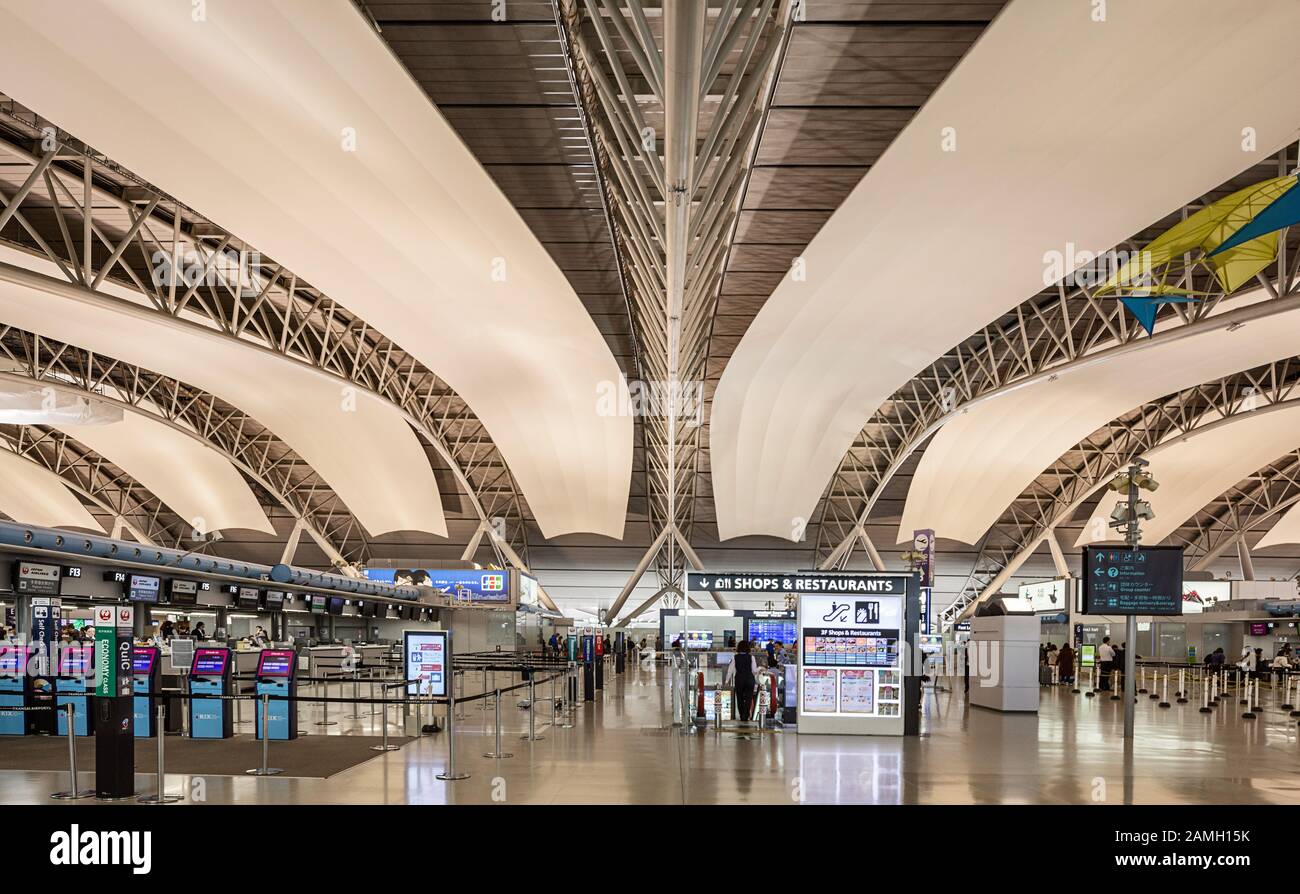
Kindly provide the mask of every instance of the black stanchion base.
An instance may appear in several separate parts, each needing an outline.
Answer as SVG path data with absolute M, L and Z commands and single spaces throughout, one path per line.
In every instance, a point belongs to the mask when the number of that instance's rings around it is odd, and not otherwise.
M 1149 695 L 1149 699 L 1154 701 L 1158 701 L 1160 697 L 1157 693 L 1151 693 L 1153 694 Z
M 438 774 L 435 778 L 445 781 L 457 781 L 470 778 L 470 774 L 464 773 L 449 774 L 443 773 L 445 774 Z
M 1211 708 L 1207 706 L 1204 706 L 1198 709 L 1200 713 L 1207 714 L 1213 713 Z
M 1252 712 L 1248 711 L 1241 714 L 1242 719 L 1256 719 L 1256 714 Z
M 1081 690 L 1077 689 L 1071 689 L 1071 693 L 1076 695 L 1081 693 Z
M 1110 699 L 1112 701 L 1119 701 L 1123 700 L 1121 695 L 1116 694 L 1111 696 Z
M 1086 697 L 1091 698 L 1095 697 L 1097 693 L 1094 691 L 1089 691 L 1085 693 Z
M 1171 708 L 1171 704 L 1168 702 L 1162 701 L 1158 703 L 1158 707 L 1163 708 Z
M 1294 705 L 1287 703 L 1285 703 L 1280 706 L 1280 709 L 1289 711 L 1293 709 Z
M 1300 717 L 1300 710 L 1293 710 L 1289 712 L 1289 716 L 1294 717 Z
M 1244 706 L 1249 704 L 1249 701 L 1246 699 L 1240 699 L 1238 702 L 1239 705 Z
M 1251 712 L 1260 713 L 1264 712 L 1262 706 L 1257 705 L 1250 708 Z
M 1137 690 L 1139 694 L 1145 694 L 1149 693 L 1149 690 L 1145 688 L 1141 688 Z
M 1188 699 L 1184 697 L 1180 697 L 1176 699 L 1176 702 L 1180 704 L 1184 704 L 1188 703 Z

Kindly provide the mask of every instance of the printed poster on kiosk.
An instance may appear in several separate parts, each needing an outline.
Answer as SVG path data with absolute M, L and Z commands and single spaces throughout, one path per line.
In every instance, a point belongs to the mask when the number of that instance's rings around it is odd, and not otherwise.
M 406 631 L 404 635 L 406 680 L 410 681 L 407 688 L 409 695 L 447 696 L 447 679 L 450 672 L 447 631 Z
M 801 594 L 799 604 L 800 732 L 903 734 L 903 660 L 907 649 L 905 609 L 909 578 L 903 575 L 854 576 L 851 581 L 847 575 L 840 593 Z

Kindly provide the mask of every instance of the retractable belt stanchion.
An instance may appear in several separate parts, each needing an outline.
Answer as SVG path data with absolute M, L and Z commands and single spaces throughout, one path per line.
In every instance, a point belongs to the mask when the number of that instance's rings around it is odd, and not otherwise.
M 450 690 L 452 702 L 449 706 L 447 727 L 448 755 L 447 767 L 443 773 L 437 774 L 436 778 L 445 781 L 454 781 L 470 778 L 470 774 L 457 772 L 455 768 L 455 755 L 456 745 L 454 733 L 455 729 L 454 691 L 454 685 Z
M 322 720 L 316 722 L 315 726 L 328 726 L 337 725 L 337 721 L 329 721 L 329 678 L 327 673 L 323 678 L 324 682 L 324 697 L 325 701 L 322 703 L 323 711 Z
M 353 670 L 353 698 L 354 704 L 353 709 L 353 713 L 349 715 L 344 715 L 344 719 L 361 719 L 359 700 L 359 670 Z
M 529 728 L 528 733 L 520 738 L 530 741 L 535 741 L 544 739 L 546 737 L 536 734 L 535 726 L 536 709 L 535 688 L 535 668 L 528 668 L 529 680 Z
M 378 745 L 370 746 L 370 750 L 386 752 L 398 750 L 400 746 L 390 744 L 388 740 L 388 728 L 389 724 L 387 688 L 386 685 L 383 689 L 382 722 L 381 720 L 382 734 L 382 744 Z
M 66 703 L 67 723 L 67 735 L 69 746 L 69 766 L 70 788 L 66 791 L 52 793 L 51 798 L 58 800 L 76 800 L 92 797 L 97 793 L 92 789 L 78 790 L 78 775 L 76 750 L 75 713 L 76 707 L 74 702 L 70 701 Z M 160 744 L 163 737 L 159 736 Z
M 499 690 L 495 692 L 495 745 L 494 750 L 483 754 L 484 757 L 499 759 L 514 757 L 511 753 L 502 752 L 501 725 L 500 694 Z
M 262 735 L 262 762 L 260 767 L 247 770 L 247 775 L 265 776 L 281 774 L 283 769 L 268 767 L 270 735 Z M 265 731 L 269 726 L 270 713 L 270 694 L 263 694 L 261 709 L 262 727 Z
M 166 794 L 164 745 L 166 736 L 160 733 L 156 736 L 157 746 L 157 792 L 153 795 L 141 796 L 137 801 L 148 804 L 160 804 L 173 803 L 182 800 L 181 796 Z M 165 711 L 164 706 L 160 704 L 157 709 L 157 729 L 161 731 L 164 726 Z

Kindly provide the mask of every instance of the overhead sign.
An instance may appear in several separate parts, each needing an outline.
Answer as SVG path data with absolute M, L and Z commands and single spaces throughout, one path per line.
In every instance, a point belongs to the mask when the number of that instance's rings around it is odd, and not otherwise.
M 405 676 L 408 694 L 442 697 L 447 696 L 447 682 L 450 675 L 450 659 L 448 647 L 448 635 L 446 631 L 404 631 L 405 662 Z
M 752 593 L 789 593 L 796 594 L 813 593 L 846 595 L 865 594 L 893 595 L 902 596 L 906 594 L 909 574 L 894 574 L 838 572 L 818 573 L 716 573 L 692 572 L 687 575 L 688 590 L 693 591 Z
M 1087 614 L 1148 615 L 1166 616 L 1183 614 L 1183 549 L 1179 547 L 1140 547 L 1134 550 L 1121 547 L 1086 546 L 1083 551 L 1083 611 Z
M 1052 613 L 1068 611 L 1068 581 L 1064 579 L 1051 580 L 1025 584 L 1021 584 L 1018 588 L 1019 597 L 1029 602 L 1035 613 Z
M 126 588 L 127 592 L 127 597 L 130 601 L 139 602 L 158 603 L 161 586 L 161 580 L 157 577 L 134 574 L 130 574 L 128 579 Z
M 392 583 L 398 586 L 430 587 L 454 599 L 505 604 L 512 601 L 511 571 L 506 569 L 487 570 L 467 569 L 366 569 L 367 579 Z
M 60 594 L 60 583 L 63 569 L 57 565 L 38 564 L 20 560 L 14 563 L 15 592 L 25 594 L 55 596 Z

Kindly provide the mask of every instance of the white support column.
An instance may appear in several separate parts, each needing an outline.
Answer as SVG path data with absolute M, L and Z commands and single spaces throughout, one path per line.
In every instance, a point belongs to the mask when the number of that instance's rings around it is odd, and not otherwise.
M 655 539 L 640 560 L 614 602 L 608 610 L 607 617 L 616 618 L 618 613 L 646 571 L 671 531 L 671 526 L 666 526 Z
M 872 564 L 875 571 L 882 572 L 886 570 L 886 567 L 881 556 L 866 531 L 864 526 L 859 525 L 857 529 L 857 534 L 860 541 Z
M 626 616 L 616 622 L 613 626 L 617 628 L 623 627 L 652 607 L 655 603 L 668 593 L 675 593 L 680 596 L 682 592 L 672 585 L 666 585 L 658 590 L 655 594 L 638 606 Z
M 461 560 L 467 562 L 472 560 L 480 545 L 486 529 L 486 522 L 481 521 L 469 541 L 462 555 Z
M 1243 536 L 1237 540 L 1237 549 L 1241 573 L 1243 580 L 1252 581 L 1256 579 L 1253 564 L 1253 560 L 1243 532 Z
M 115 540 L 121 540 L 126 526 L 125 519 L 120 516 L 114 517 L 110 537 Z
M 287 565 L 291 565 L 294 556 L 299 545 L 301 536 L 305 526 L 304 520 L 300 517 L 295 520 L 294 525 L 286 541 L 280 560 L 280 564 Z
M 490 537 L 493 545 L 503 553 L 509 563 L 521 571 L 531 574 L 530 569 L 520 558 L 512 547 L 503 538 L 499 537 L 494 529 L 485 523 L 483 528 Z M 551 610 L 558 613 L 559 609 L 539 582 L 538 590 L 541 603 Z
M 1072 576 L 1070 569 L 1066 561 L 1063 550 L 1058 538 L 1055 528 L 1049 530 L 1047 537 L 1047 541 L 1056 571 L 1058 576 L 1067 578 Z

